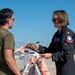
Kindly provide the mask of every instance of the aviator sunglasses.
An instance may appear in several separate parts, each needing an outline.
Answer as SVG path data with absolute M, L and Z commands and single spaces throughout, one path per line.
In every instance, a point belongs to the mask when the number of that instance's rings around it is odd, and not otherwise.
M 56 22 L 58 19 L 59 18 L 54 18 L 53 17 L 52 22 Z

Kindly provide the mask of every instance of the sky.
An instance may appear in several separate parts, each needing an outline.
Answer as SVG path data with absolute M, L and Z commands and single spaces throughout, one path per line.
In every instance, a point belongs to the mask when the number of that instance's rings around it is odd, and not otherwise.
M 52 19 L 53 12 L 56 10 L 65 10 L 67 12 L 69 19 L 70 24 L 71 25 L 67 26 L 75 32 L 75 0 L 0 0 L 0 10 L 4 8 L 11 8 L 13 10 L 15 17 L 15 19 L 13 29 L 10 30 L 10 32 L 12 32 L 14 36 L 16 44 L 17 45 L 25 45 L 30 42 L 37 43 L 35 42 L 40 41 L 40 43 L 38 44 L 48 47 L 54 34 L 57 30 L 57 28 L 55 28 L 53 24 L 51 19 Z

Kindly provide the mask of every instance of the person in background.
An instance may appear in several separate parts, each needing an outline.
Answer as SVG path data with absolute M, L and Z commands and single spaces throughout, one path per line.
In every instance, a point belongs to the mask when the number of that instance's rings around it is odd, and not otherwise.
M 48 58 L 46 59 L 52 58 L 52 61 L 54 61 L 56 66 L 56 75 L 75 75 L 75 62 L 73 57 L 74 53 L 74 45 L 75 39 L 74 41 L 75 36 L 74 38 L 74 32 L 70 29 L 68 28 L 69 22 L 67 12 L 66 14 L 65 10 L 57 10 L 53 12 L 52 21 L 54 25 L 54 27 L 58 29 L 53 36 L 52 40 L 48 48 L 41 45 L 37 45 L 33 43 L 28 43 L 25 47 L 25 48 L 29 48 L 41 54 L 39 55 L 46 58 Z
M 12 10 L 8 8 L 5 8 L 1 10 L 0 13 L 0 75 L 21 75 L 21 74 L 18 68 L 14 58 L 14 52 L 20 52 L 24 54 L 28 53 L 25 51 L 24 52 L 24 48 L 22 45 L 20 48 L 16 48 L 15 50 L 15 45 L 14 36 L 10 31 L 9 33 L 9 28 L 10 30 L 13 26 L 14 21 L 14 17 L 15 19 L 14 14 Z

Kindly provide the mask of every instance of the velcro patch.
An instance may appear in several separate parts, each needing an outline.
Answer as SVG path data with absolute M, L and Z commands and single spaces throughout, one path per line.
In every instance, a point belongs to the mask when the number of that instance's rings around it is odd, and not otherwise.
M 71 35 L 67 35 L 66 38 L 66 42 L 70 44 L 73 43 L 74 40 L 73 39 Z

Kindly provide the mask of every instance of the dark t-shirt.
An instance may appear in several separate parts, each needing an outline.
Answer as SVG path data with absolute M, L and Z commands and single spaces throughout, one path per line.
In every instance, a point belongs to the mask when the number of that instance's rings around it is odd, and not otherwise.
M 14 38 L 13 34 L 8 31 L 9 30 L 4 29 L 0 29 L 0 75 L 11 75 L 9 74 L 14 75 L 12 71 L 10 70 L 5 61 L 4 55 L 4 51 L 5 49 L 9 49 L 13 51 L 13 55 L 14 54 L 15 44 Z M 14 55 L 13 56 L 14 59 Z

